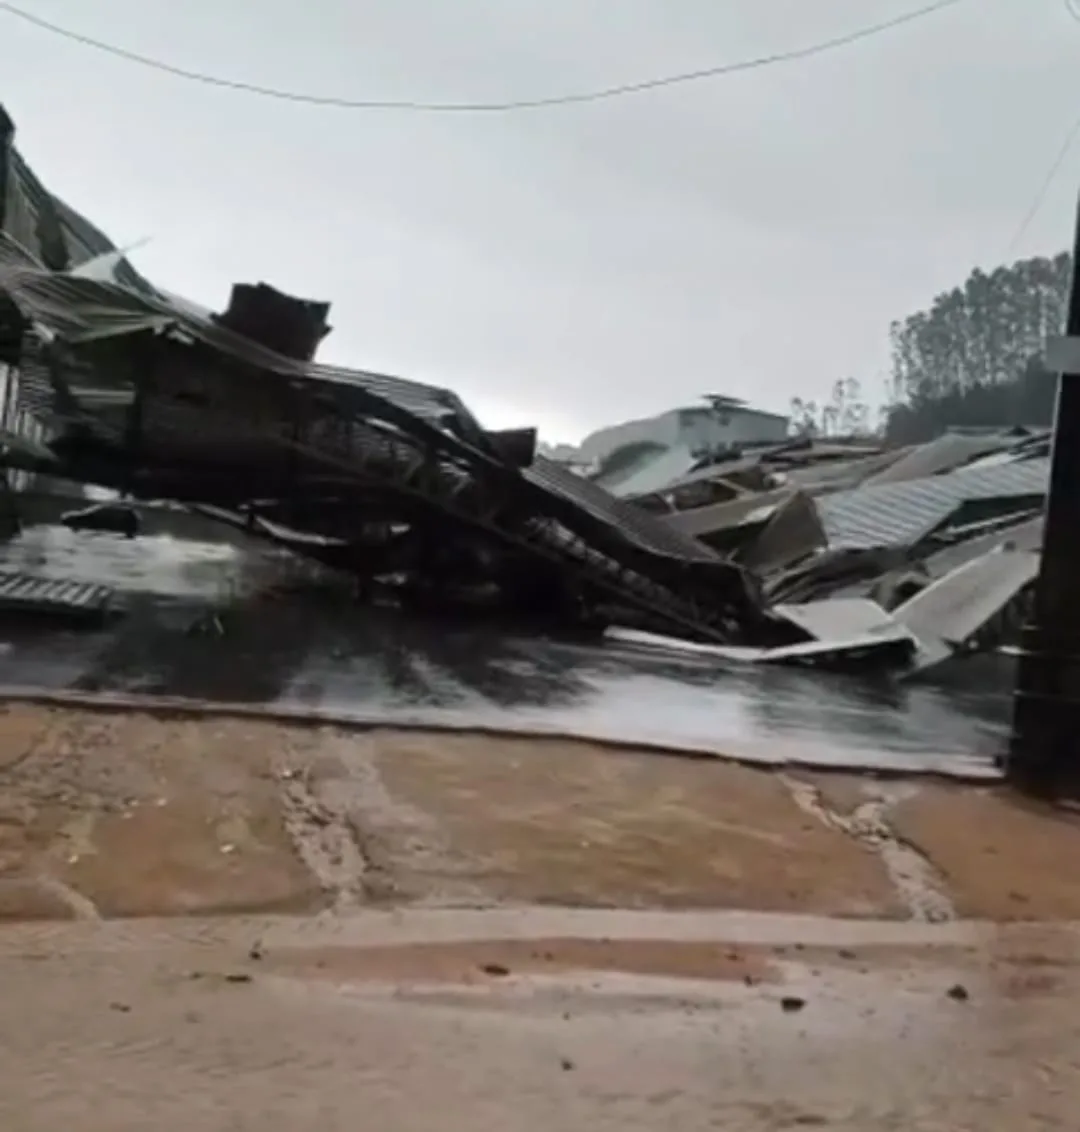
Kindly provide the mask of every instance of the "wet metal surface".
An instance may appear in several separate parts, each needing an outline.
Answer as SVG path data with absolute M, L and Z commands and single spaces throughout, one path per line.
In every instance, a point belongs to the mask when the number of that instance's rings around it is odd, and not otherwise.
M 159 536 L 131 540 L 115 535 L 36 527 L 0 549 L 0 568 L 114 585 L 126 595 L 129 613 L 104 631 L 8 626 L 0 635 L 11 647 L 0 659 L 0 685 L 133 693 L 300 708 L 362 719 L 550 731 L 755 757 L 923 765 L 945 755 L 987 763 L 1005 741 L 1010 709 L 1008 671 L 990 657 L 954 675 L 947 690 L 719 663 L 711 658 L 671 658 L 628 647 L 587 645 L 502 634 L 491 628 L 427 623 L 318 596 L 261 601 L 244 596 L 299 570 L 277 552 Z M 194 634 L 190 627 L 212 606 L 221 607 L 220 630 Z
M 43 578 L 39 575 L 14 572 L 0 572 L 0 611 L 7 612 L 17 611 L 66 614 L 85 616 L 103 615 L 112 598 L 114 591 L 108 586 L 90 582 Z

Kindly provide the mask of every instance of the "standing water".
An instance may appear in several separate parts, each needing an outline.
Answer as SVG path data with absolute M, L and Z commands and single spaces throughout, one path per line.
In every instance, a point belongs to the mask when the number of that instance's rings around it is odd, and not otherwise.
M 38 626 L 9 627 L 0 666 L 0 685 L 150 694 L 284 707 L 364 720 L 561 733 L 758 759 L 893 767 L 987 769 L 1008 732 L 1011 685 L 1006 661 L 976 657 L 948 690 L 777 667 L 741 665 L 696 656 L 683 659 L 610 643 L 587 646 L 551 638 L 500 633 L 488 627 L 449 625 L 309 594 L 254 604 L 245 596 L 311 571 L 283 552 L 234 543 L 178 539 L 166 534 L 136 538 L 36 526 L 0 548 L 0 568 L 111 584 L 126 596 L 130 612 L 110 627 L 94 631 Z M 193 633 L 190 628 L 214 606 L 226 611 L 212 634 Z

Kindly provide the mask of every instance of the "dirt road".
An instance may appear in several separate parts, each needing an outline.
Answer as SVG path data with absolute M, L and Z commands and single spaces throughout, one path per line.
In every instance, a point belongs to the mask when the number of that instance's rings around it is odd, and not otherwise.
M 384 1127 L 569 1128 L 1013 1128 L 1075 1126 L 1077 1059 L 1072 1014 L 1080 995 L 1074 921 L 1080 921 L 1080 874 L 1062 863 L 1078 859 L 1080 822 L 1022 806 L 994 788 L 786 773 L 566 743 L 368 731 L 11 705 L 0 714 L 0 919 L 0 1127 L 15 1132 L 79 1125 L 89 1132 L 166 1127 L 203 1130 Z
M 16 920 L 39 916 L 101 917 L 268 911 L 306 912 L 387 905 L 528 903 L 609 907 L 724 908 L 878 917 L 1080 920 L 1080 874 L 1059 864 L 1080 857 L 1080 820 L 1025 808 L 995 788 L 791 773 L 567 742 L 293 726 L 241 719 L 159 718 L 146 714 L 9 705 L 0 712 L 0 917 Z
M 74 1125 L 89 1132 L 133 1132 L 151 1127 L 206 1131 L 441 1127 L 472 1130 L 785 1129 L 816 1127 L 864 1132 L 891 1130 L 1074 1128 L 1078 1081 L 1073 1006 L 1080 994 L 1074 937 L 1060 930 L 1033 934 L 1014 929 L 981 936 L 946 925 L 760 919 L 699 913 L 427 912 L 413 910 L 302 921 L 177 920 L 11 927 L 0 934 L 0 972 L 6 999 L 0 1018 L 0 1126 L 11 1132 L 47 1132 Z

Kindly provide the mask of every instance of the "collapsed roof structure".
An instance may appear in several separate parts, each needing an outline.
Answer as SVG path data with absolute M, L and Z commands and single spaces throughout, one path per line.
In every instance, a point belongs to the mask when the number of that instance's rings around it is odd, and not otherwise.
M 773 613 L 797 622 L 819 642 L 819 654 L 830 645 L 852 659 L 876 641 L 876 651 L 903 652 L 902 665 L 909 673 L 926 673 L 958 655 L 1011 643 L 1024 616 L 1038 568 L 1051 439 L 1045 428 L 950 432 L 927 444 L 895 449 L 863 438 L 846 441 L 800 439 L 732 454 L 704 465 L 633 501 L 754 572 Z M 741 659 L 791 659 L 776 647 L 753 654 L 740 650 Z
M 648 493 L 612 492 L 537 452 L 534 430 L 486 431 L 453 392 L 400 378 L 320 364 L 314 358 L 329 329 L 329 304 L 294 299 L 265 285 L 236 285 L 228 310 L 215 314 L 159 289 L 143 277 L 99 230 L 46 191 L 14 147 L 11 122 L 0 109 L 0 457 L 7 468 L 107 487 L 137 500 L 170 500 L 353 575 L 364 590 L 392 579 L 399 592 L 441 602 L 468 598 L 558 624 L 619 625 L 641 643 L 670 647 L 675 640 L 750 662 L 863 664 L 867 657 L 921 673 L 958 654 L 1009 639 L 1037 571 L 1041 511 L 1047 484 L 1049 437 L 1038 430 L 947 435 L 926 446 L 891 450 L 874 441 L 793 441 L 702 458 L 658 458 L 640 478 Z
M 115 489 L 138 499 L 175 499 L 365 578 L 407 576 L 419 589 L 471 589 L 548 616 L 617 616 L 702 640 L 736 641 L 760 633 L 765 619 L 751 574 L 699 540 L 536 454 L 535 432 L 496 433 L 485 430 L 451 391 L 384 375 L 317 364 L 313 355 L 327 331 L 328 305 L 294 299 L 266 286 L 237 286 L 229 309 L 216 316 L 156 289 L 119 256 L 105 280 L 83 269 L 87 262 L 116 251 L 102 235 L 45 191 L 13 146 L 10 120 L 2 119 L 0 139 L 0 362 L 8 367 L 5 462 L 12 467 Z

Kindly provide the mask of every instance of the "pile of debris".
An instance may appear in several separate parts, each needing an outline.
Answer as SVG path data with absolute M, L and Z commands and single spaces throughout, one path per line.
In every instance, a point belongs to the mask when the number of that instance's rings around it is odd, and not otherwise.
M 113 491 L 130 500 L 175 502 L 353 575 L 359 592 L 439 608 L 457 604 L 553 626 L 597 627 L 624 622 L 703 641 L 738 642 L 758 639 L 770 625 L 751 573 L 701 541 L 537 454 L 535 429 L 495 432 L 483 428 L 454 392 L 397 377 L 319 364 L 314 356 L 329 330 L 329 304 L 294 298 L 263 284 L 234 286 L 229 308 L 216 314 L 161 289 L 140 275 L 100 232 L 46 190 L 14 147 L 12 122 L 0 111 L 0 461 L 9 487 L 18 475 L 45 476 Z M 98 514 L 115 531 L 124 518 L 113 511 Z M 84 529 L 94 515 L 74 516 Z
M 1043 508 L 1049 477 L 1050 432 L 1041 428 L 948 432 L 928 444 L 894 449 L 863 439 L 848 441 L 800 440 L 747 452 L 700 467 L 632 501 L 757 574 L 772 613 L 798 625 L 815 644 L 726 652 L 748 660 L 793 662 L 812 658 L 864 664 L 869 656 L 922 675 L 954 657 L 1011 644 L 1023 620 L 1038 570 Z
M 319 364 L 314 355 L 329 329 L 329 304 L 296 299 L 265 285 L 235 287 L 229 309 L 216 314 L 152 285 L 97 228 L 43 188 L 13 145 L 14 127 L 0 109 L 0 482 L 10 487 L 24 475 L 47 476 L 113 490 L 124 500 L 169 501 L 355 577 L 358 591 L 445 608 L 449 603 L 531 617 L 547 629 L 581 626 L 667 647 L 675 640 L 749 661 L 863 666 L 871 659 L 912 672 L 927 672 L 956 654 L 1009 639 L 1036 572 L 1049 443 L 1046 433 L 948 434 L 930 445 L 889 451 L 876 444 L 797 441 L 737 454 L 703 467 L 685 450 L 620 473 L 618 484 L 593 481 L 538 453 L 534 430 L 486 431 L 453 392 L 400 378 Z M 114 508 L 74 514 L 72 526 L 101 525 L 134 536 L 136 527 Z

